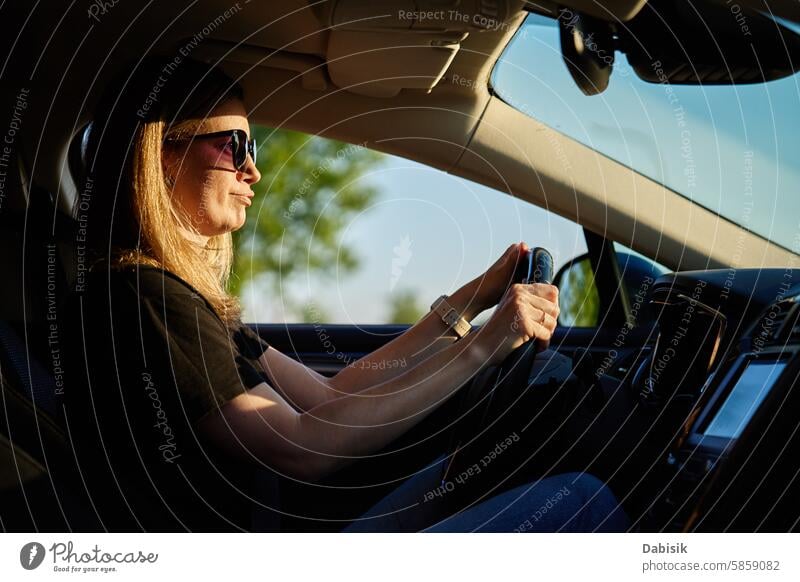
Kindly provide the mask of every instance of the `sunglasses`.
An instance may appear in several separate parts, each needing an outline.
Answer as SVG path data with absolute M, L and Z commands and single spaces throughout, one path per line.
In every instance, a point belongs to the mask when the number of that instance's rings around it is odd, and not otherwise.
M 241 129 L 228 130 L 204 134 L 198 134 L 190 137 L 180 138 L 169 138 L 165 141 L 173 142 L 190 141 L 200 139 L 211 139 L 223 137 L 229 137 L 232 148 L 233 161 L 236 169 L 240 171 L 243 170 L 247 162 L 248 153 L 252 159 L 254 164 L 256 163 L 256 143 L 255 139 L 248 139 L 246 131 Z

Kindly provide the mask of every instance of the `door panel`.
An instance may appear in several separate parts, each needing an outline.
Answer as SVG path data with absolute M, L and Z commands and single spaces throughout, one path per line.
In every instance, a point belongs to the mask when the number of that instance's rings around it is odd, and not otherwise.
M 333 375 L 349 363 L 355 361 L 402 334 L 412 326 L 389 324 L 353 325 L 341 324 L 250 324 L 263 339 L 283 353 L 302 362 L 313 370 L 328 376 Z M 571 357 L 577 348 L 588 349 L 596 366 L 601 366 L 611 355 L 621 362 L 627 359 L 652 337 L 652 327 L 631 328 L 623 335 L 618 327 L 596 328 L 558 327 L 550 343 L 552 348 Z M 614 345 L 619 344 L 620 337 L 624 337 L 624 343 L 618 347 Z
M 405 332 L 411 326 L 390 324 L 351 325 L 345 324 L 250 324 L 263 339 L 276 349 L 322 374 L 329 376 L 333 375 L 348 364 L 375 350 Z

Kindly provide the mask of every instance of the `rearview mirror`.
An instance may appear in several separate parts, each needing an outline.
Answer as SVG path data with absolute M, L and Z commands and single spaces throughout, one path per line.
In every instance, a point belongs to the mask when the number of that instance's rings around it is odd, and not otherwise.
M 709 2 L 699 2 L 689 5 L 671 0 L 649 0 L 634 18 L 627 22 L 611 22 L 562 8 L 557 15 L 563 59 L 572 78 L 585 95 L 597 95 L 606 89 L 613 70 L 615 50 L 624 53 L 635 74 L 644 81 L 655 83 L 693 85 L 719 85 L 760 83 L 793 75 L 800 60 L 800 36 L 775 18 L 736 4 Z
M 690 6 L 682 2 L 650 1 L 627 26 L 618 28 L 618 47 L 626 56 L 635 73 L 643 80 L 654 83 L 715 85 L 759 83 L 789 76 L 795 73 L 794 63 L 800 62 L 800 36 L 770 17 L 749 9 L 728 3 L 698 2 Z

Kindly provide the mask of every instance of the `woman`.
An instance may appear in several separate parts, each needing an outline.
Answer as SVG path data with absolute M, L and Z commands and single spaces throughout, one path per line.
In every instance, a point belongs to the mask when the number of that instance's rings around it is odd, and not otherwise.
M 100 522 L 121 529 L 253 529 L 252 508 L 259 507 L 274 518 L 257 526 L 268 530 L 279 527 L 276 481 L 262 478 L 270 471 L 289 479 L 315 482 L 357 459 L 379 451 L 434 411 L 485 366 L 499 363 L 516 347 L 531 338 L 550 339 L 558 314 L 556 287 L 548 285 L 514 286 L 505 292 L 517 258 L 526 245 L 512 245 L 489 270 L 448 297 L 448 302 L 467 319 L 499 303 L 495 313 L 481 329 L 457 341 L 437 313 L 429 313 L 404 334 L 328 379 L 272 348 L 241 323 L 238 302 L 224 290 L 232 261 L 231 232 L 243 226 L 253 195 L 252 187 L 260 178 L 240 87 L 218 70 L 181 57 L 146 60 L 108 89 L 95 114 L 87 148 L 88 172 L 77 212 L 85 211 L 86 239 L 94 262 L 70 310 L 76 338 L 68 361 L 72 381 L 66 392 L 66 420 Z M 501 530 L 616 529 L 625 523 L 610 493 L 597 481 L 581 474 L 550 479 L 513 491 L 452 517 L 442 512 L 443 504 L 423 504 L 423 494 L 441 478 L 441 463 L 420 472 L 351 526 L 350 530 Z M 558 509 L 524 527 L 557 491 L 566 491 Z M 405 359 L 407 367 L 369 366 L 369 362 Z M 261 485 L 253 488 L 253 470 L 259 470 Z

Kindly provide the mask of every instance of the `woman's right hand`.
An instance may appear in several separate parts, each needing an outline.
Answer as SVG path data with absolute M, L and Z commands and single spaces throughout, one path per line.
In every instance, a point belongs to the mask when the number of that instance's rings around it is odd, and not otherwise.
M 557 287 L 549 284 L 536 283 L 534 284 L 515 284 L 509 287 L 492 316 L 478 331 L 472 343 L 481 353 L 487 364 L 494 365 L 501 363 L 514 349 L 535 338 L 546 345 L 549 341 L 556 326 L 559 313 Z

